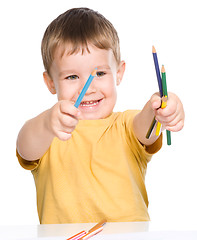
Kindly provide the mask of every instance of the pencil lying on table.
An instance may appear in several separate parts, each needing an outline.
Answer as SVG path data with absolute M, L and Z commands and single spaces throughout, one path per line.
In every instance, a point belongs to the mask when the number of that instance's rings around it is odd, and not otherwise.
M 106 220 L 105 219 L 101 221 L 89 230 L 87 231 L 84 230 L 67 239 L 68 240 L 86 240 L 95 235 L 103 230 L 103 226 L 106 224 Z
M 89 232 L 88 230 L 88 233 L 81 237 L 79 240 L 86 240 L 90 238 L 103 230 L 103 226 L 99 226 L 101 227 L 96 227 L 98 228 L 94 229 L 94 231 Z
M 92 232 L 99 227 L 104 226 L 106 224 L 107 220 L 105 219 L 104 219 L 101 221 L 89 230 L 88 232 Z
M 78 240 L 82 237 L 88 233 L 84 230 L 82 231 L 67 239 L 68 240 Z

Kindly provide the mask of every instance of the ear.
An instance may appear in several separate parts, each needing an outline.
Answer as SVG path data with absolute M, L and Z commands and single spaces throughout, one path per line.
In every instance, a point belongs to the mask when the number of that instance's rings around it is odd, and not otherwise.
M 118 67 L 117 72 L 117 76 L 116 85 L 118 86 L 121 82 L 122 81 L 125 70 L 125 64 L 126 66 L 125 61 L 121 61 Z
M 52 94 L 56 94 L 56 90 L 55 87 L 54 82 L 46 71 L 43 73 L 43 75 L 44 81 L 47 87 Z

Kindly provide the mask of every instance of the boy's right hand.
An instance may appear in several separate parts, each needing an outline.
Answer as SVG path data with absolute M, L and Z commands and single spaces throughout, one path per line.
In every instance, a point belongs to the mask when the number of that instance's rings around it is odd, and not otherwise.
M 50 109 L 48 110 L 47 125 L 48 130 L 55 136 L 59 138 L 60 140 L 65 141 L 69 139 L 73 135 L 71 135 L 75 128 L 78 122 L 80 114 L 80 110 L 75 107 L 73 102 L 66 100 L 61 100 Z

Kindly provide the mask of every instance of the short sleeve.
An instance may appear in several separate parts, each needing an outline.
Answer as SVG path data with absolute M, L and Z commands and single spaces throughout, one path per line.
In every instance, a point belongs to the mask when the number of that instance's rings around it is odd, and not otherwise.
M 161 134 L 157 140 L 151 145 L 147 146 L 144 146 L 144 147 L 146 151 L 147 152 L 152 155 L 153 154 L 157 153 L 161 148 L 162 146 L 163 139 L 163 135 L 161 132 Z
M 140 143 L 140 142 L 135 135 L 133 131 L 133 120 L 136 115 L 141 111 L 139 110 L 129 110 L 125 111 L 125 117 L 126 127 L 129 133 L 130 139 L 132 142 L 133 143 L 135 142 L 135 145 L 140 151 L 142 155 L 143 151 L 146 156 L 148 161 L 149 161 L 152 155 L 156 153 L 161 149 L 162 145 L 162 133 L 160 136 L 152 145 L 146 146 Z M 131 146 L 134 147 L 133 145 Z
M 20 164 L 24 169 L 29 170 L 35 170 L 38 166 L 40 162 L 40 160 L 29 161 L 22 158 L 19 154 L 17 150 L 16 151 L 16 155 Z

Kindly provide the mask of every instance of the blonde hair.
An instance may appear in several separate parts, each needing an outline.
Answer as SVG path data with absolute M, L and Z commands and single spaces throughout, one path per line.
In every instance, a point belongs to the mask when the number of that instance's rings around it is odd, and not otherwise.
M 98 48 L 107 50 L 111 49 L 118 64 L 120 63 L 120 53 L 119 40 L 117 32 L 111 23 L 103 16 L 99 13 L 93 10 L 86 8 L 74 8 L 67 11 L 59 16 L 54 20 L 50 24 L 47 28 L 44 34 L 42 41 L 41 49 L 43 61 L 44 66 L 46 71 L 50 74 L 50 69 L 52 62 L 54 58 L 54 54 L 58 46 L 65 46 L 64 51 L 65 51 L 67 45 L 71 46 L 71 49 L 69 49 L 69 54 L 77 53 L 81 50 L 83 55 L 84 50 L 90 52 L 88 48 L 88 44 L 92 44 Z

